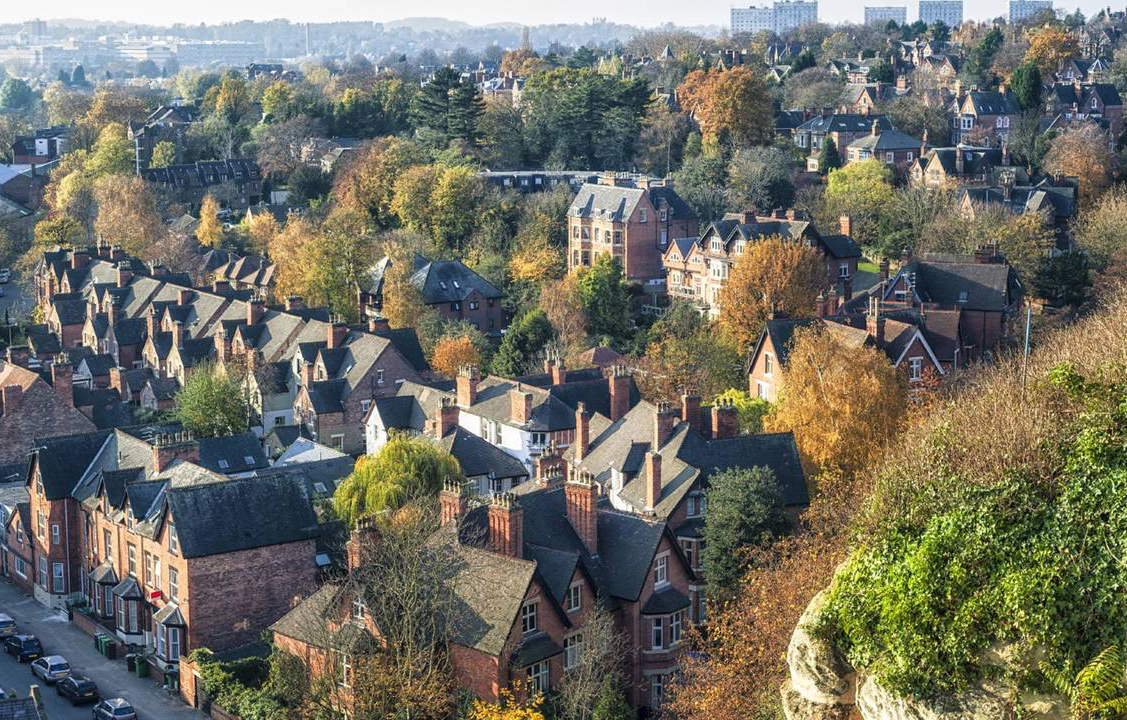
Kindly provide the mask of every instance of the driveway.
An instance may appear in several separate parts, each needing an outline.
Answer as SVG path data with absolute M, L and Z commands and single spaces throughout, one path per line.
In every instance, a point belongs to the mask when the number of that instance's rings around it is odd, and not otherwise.
M 10 583 L 0 580 L 0 611 L 11 615 L 23 633 L 30 633 L 39 637 L 46 653 L 64 655 L 76 673 L 89 677 L 96 683 L 102 697 L 125 697 L 137 710 L 140 720 L 203 720 L 206 716 L 192 709 L 167 692 L 151 678 L 139 678 L 127 672 L 123 659 L 110 661 L 98 653 L 91 638 L 67 621 L 65 615 L 48 610 Z M 39 683 L 50 720 L 88 720 L 92 714 L 89 706 L 74 708 L 32 674 L 26 664 L 20 664 L 6 655 L 0 655 L 0 687 L 5 691 L 14 689 L 20 697 L 27 696 L 30 683 Z

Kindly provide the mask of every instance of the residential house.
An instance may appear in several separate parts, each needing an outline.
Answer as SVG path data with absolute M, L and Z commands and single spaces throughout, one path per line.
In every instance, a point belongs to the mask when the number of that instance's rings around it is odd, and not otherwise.
M 1061 244 L 1067 241 L 1069 225 L 1075 217 L 1078 200 L 1078 183 L 1076 178 L 1057 178 L 1046 176 L 1030 179 L 1028 183 L 1016 184 L 1011 174 L 1005 174 L 997 184 L 981 187 L 969 187 L 961 190 L 958 201 L 959 209 L 971 219 L 980 207 L 1002 207 L 1015 214 L 1030 213 L 1040 213 L 1056 230 Z
M 1050 85 L 1045 95 L 1045 116 L 1052 118 L 1062 117 L 1062 124 L 1066 125 L 1078 121 L 1094 121 L 1109 132 L 1110 138 L 1113 142 L 1123 132 L 1123 102 L 1114 84 L 1103 82 L 1083 82 L 1078 79 L 1073 82 L 1060 82 Z
M 0 467 L 24 462 L 37 445 L 37 438 L 91 431 L 95 429 L 94 423 L 75 408 L 72 391 L 64 382 L 65 371 L 60 368 L 58 372 L 59 381 L 52 387 L 37 374 L 26 368 L 26 349 L 15 346 L 8 349 L 7 361 L 0 360 Z
M 12 163 L 16 165 L 41 165 L 57 159 L 68 149 L 71 128 L 64 126 L 55 126 L 36 130 L 30 135 L 17 135 L 11 145 Z
M 216 190 L 218 186 L 228 184 L 234 192 L 226 193 L 228 207 L 243 212 L 249 207 L 262 201 L 262 173 L 256 162 L 247 158 L 211 161 L 199 161 L 194 164 L 174 165 L 164 168 L 147 168 L 138 173 L 146 180 L 169 189 L 178 199 L 197 210 L 207 194 Z
M 955 147 L 941 148 L 933 148 L 916 160 L 909 170 L 909 182 L 914 187 L 954 188 L 960 185 L 980 184 L 986 182 L 992 177 L 995 169 L 1009 164 L 1004 149 L 965 146 L 961 144 Z
M 919 156 L 926 151 L 926 142 L 895 130 L 881 131 L 877 122 L 873 122 L 873 131 L 868 136 L 852 141 L 845 150 L 844 157 L 846 163 L 863 161 L 874 158 L 881 162 L 894 168 L 899 172 L 907 172 Z
M 177 150 L 177 157 L 180 156 L 187 132 L 192 125 L 198 121 L 198 111 L 194 106 L 174 105 L 160 105 L 141 123 L 130 122 L 128 128 L 128 137 L 134 143 L 135 155 L 135 172 L 139 174 L 149 169 L 152 159 L 153 151 L 158 143 L 165 142 L 171 143 Z
M 676 192 L 671 181 L 620 175 L 605 174 L 594 184 L 584 184 L 568 209 L 568 272 L 591 266 L 604 254 L 611 255 L 619 261 L 627 281 L 642 284 L 650 294 L 661 294 L 665 285 L 660 258 L 675 239 L 697 236 L 699 220 Z
M 962 93 L 960 87 L 950 109 L 953 114 L 952 139 L 956 144 L 972 144 L 998 147 L 1003 144 L 1020 119 L 1022 110 L 1015 95 L 1003 84 L 999 90 L 990 91 L 973 88 L 968 92 Z
M 831 113 L 823 113 L 812 118 L 798 127 L 793 138 L 795 144 L 810 156 L 807 159 L 807 171 L 818 172 L 818 156 L 827 138 L 831 138 L 839 153 L 843 153 L 850 143 L 872 133 L 874 123 L 879 123 L 878 127 L 880 132 L 892 130 L 893 126 L 886 115 Z

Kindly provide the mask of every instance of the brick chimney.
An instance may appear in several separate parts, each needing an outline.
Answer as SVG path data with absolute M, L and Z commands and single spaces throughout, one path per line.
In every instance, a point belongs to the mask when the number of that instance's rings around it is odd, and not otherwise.
M 23 387 L 17 384 L 5 385 L 0 392 L 0 416 L 8 416 L 15 413 L 21 401 L 23 391 Z
M 117 261 L 124 258 L 125 254 L 123 249 L 121 245 L 115 244 L 110 249 L 110 259 L 113 261 Z
M 598 552 L 597 535 L 597 501 L 598 489 L 591 475 L 585 472 L 577 472 L 574 477 L 568 480 L 565 485 L 565 500 L 567 516 L 573 527 L 589 553 L 596 556 Z
M 302 385 L 307 388 L 314 382 L 314 372 L 315 366 L 313 362 L 307 362 L 309 361 L 303 363 L 301 376 L 302 380 Z
M 987 244 L 977 247 L 974 253 L 974 262 L 977 264 L 991 264 L 995 262 L 997 254 L 995 246 Z
M 391 328 L 388 319 L 382 316 L 376 315 L 369 317 L 368 323 L 368 332 L 375 334 L 380 334 L 389 332 Z
M 534 460 L 534 467 L 535 477 L 541 487 L 551 487 L 557 485 L 562 479 L 562 471 L 566 468 L 566 463 L 562 457 L 562 450 L 551 440 L 548 444 Z
M 336 348 L 343 347 L 346 338 L 348 333 L 348 327 L 343 323 L 329 323 L 327 330 L 327 347 L 331 349 Z
M 492 496 L 488 512 L 488 520 L 490 548 L 495 552 L 510 556 L 519 558 L 523 556 L 523 524 L 522 511 L 517 497 L 511 493 L 499 493 Z
M 357 570 L 363 566 L 366 554 L 372 546 L 378 539 L 378 531 L 374 522 L 371 518 L 360 518 L 350 532 L 349 538 L 346 544 L 347 567 L 351 571 Z
M 52 385 L 55 391 L 66 404 L 73 406 L 74 401 L 73 390 L 73 370 L 69 363 L 66 361 L 65 356 L 59 356 L 51 366 L 51 371 Z
M 456 525 L 465 516 L 468 508 L 468 497 L 462 484 L 447 479 L 444 483 L 443 489 L 439 493 L 441 525 Z
M 589 447 L 590 437 L 590 415 L 587 411 L 584 401 L 577 404 L 575 426 L 576 424 L 575 437 L 575 458 L 576 462 L 581 462 L 586 455 Z
M 672 434 L 677 421 L 677 416 L 669 403 L 663 401 L 658 403 L 656 411 L 654 415 L 654 431 L 651 443 L 653 450 L 657 450 L 664 446 Z
M 610 402 L 609 412 L 611 421 L 616 421 L 625 415 L 630 410 L 630 391 L 631 383 L 629 371 L 625 366 L 616 365 L 608 368 L 606 372 L 608 378 Z
M 25 345 L 15 345 L 8 347 L 6 354 L 7 362 L 22 368 L 27 369 L 29 364 L 30 354 L 29 347 Z
M 693 429 L 699 432 L 701 429 L 701 400 L 700 396 L 694 393 L 682 393 L 681 398 L 681 420 L 690 424 Z
M 218 294 L 227 293 L 232 289 L 229 281 L 221 279 L 215 279 L 212 283 L 212 291 Z
M 883 282 L 889 280 L 890 264 L 887 257 L 881 259 L 879 267 L 879 280 Z
M 264 303 L 260 300 L 255 299 L 247 302 L 246 307 L 247 312 L 246 321 L 247 325 L 256 325 L 263 317 L 265 310 Z
M 230 336 L 221 322 L 214 338 L 214 343 L 217 359 L 221 364 L 227 362 L 230 358 L 232 350 L 232 344 Z
M 128 263 L 123 262 L 117 267 L 116 274 L 116 285 L 120 288 L 126 287 L 132 279 L 134 274 L 131 267 Z
M 440 439 L 444 437 L 447 433 L 458 425 L 459 415 L 459 408 L 452 398 L 442 397 L 440 401 L 440 406 L 435 421 L 435 429 L 436 437 Z
M 839 217 L 840 234 L 850 237 L 852 237 L 853 224 L 851 216 L 847 215 L 843 215 Z
M 652 451 L 646 453 L 644 463 L 645 499 L 647 511 L 653 512 L 661 498 L 661 455 Z
M 286 296 L 285 303 L 285 310 L 288 311 L 300 310 L 305 308 L 304 299 L 300 296 L 294 295 Z
M 955 153 L 955 159 L 956 175 L 960 177 L 965 174 L 965 153 L 962 143 L 956 146 Z
M 190 432 L 178 432 L 168 434 L 162 434 L 155 437 L 152 444 L 153 458 L 153 472 L 158 473 L 162 472 L 177 459 L 189 462 L 199 462 L 199 445 Z
M 177 348 L 183 348 L 183 344 L 185 336 L 185 332 L 181 321 L 174 321 L 172 331 L 173 346 Z
M 74 249 L 71 254 L 71 265 L 72 269 L 80 269 L 86 266 L 90 259 L 90 252 L 84 248 L 82 249 Z
M 738 414 L 735 405 L 730 401 L 719 401 L 712 406 L 711 413 L 712 435 L 714 439 L 729 438 L 737 435 L 738 425 Z
M 477 395 L 477 386 L 480 378 L 478 370 L 476 366 L 464 366 L 459 372 L 456 382 L 456 386 L 457 402 L 460 407 L 470 407 L 476 403 Z
M 117 389 L 123 401 L 128 402 L 132 402 L 132 397 L 125 381 L 124 370 L 116 366 L 112 366 L 109 371 L 109 387 L 113 389 Z
M 193 290 L 189 288 L 179 288 L 177 292 L 177 305 L 188 305 L 192 299 Z
M 551 369 L 552 385 L 554 386 L 563 384 L 567 382 L 567 371 L 563 359 L 557 359 L 553 364 Z
M 884 343 L 885 327 L 885 320 L 881 312 L 881 300 L 879 296 L 874 296 L 869 298 L 869 308 L 866 317 L 866 329 L 868 334 L 873 337 L 879 347 L 882 347 Z M 882 292 L 883 290 L 883 285 L 880 286 Z
M 509 390 L 510 408 L 510 414 L 514 423 L 521 425 L 527 424 L 531 420 L 532 406 L 532 394 L 522 389 L 519 381 L 516 386 Z

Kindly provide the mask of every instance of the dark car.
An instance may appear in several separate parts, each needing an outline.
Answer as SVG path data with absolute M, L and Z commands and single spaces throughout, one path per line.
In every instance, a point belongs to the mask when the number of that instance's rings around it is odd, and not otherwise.
M 15 656 L 20 663 L 35 660 L 43 655 L 43 648 L 38 638 L 33 635 L 16 635 L 9 638 L 5 641 L 4 647 L 7 654 Z
M 93 708 L 92 715 L 93 720 L 137 720 L 137 715 L 132 705 L 122 698 L 113 698 L 111 699 L 102 700 Z
M 57 681 L 55 686 L 57 694 L 70 700 L 72 705 L 78 705 L 84 703 L 97 701 L 99 697 L 97 686 L 92 680 L 83 676 L 72 676 Z

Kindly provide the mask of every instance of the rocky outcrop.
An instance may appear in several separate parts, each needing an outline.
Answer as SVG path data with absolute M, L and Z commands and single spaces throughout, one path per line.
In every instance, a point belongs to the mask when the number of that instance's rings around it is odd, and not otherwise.
M 865 720 L 1008 720 L 1016 715 L 1044 720 L 1068 720 L 1068 703 L 1061 697 L 1015 693 L 1013 688 L 1003 683 L 984 681 L 969 691 L 927 702 L 901 696 L 882 686 L 876 676 L 851 666 L 838 649 L 814 634 L 813 629 L 827 600 L 825 590 L 812 599 L 799 621 L 790 641 L 787 654 L 789 676 L 781 688 L 781 699 L 787 720 L 845 720 L 850 717 Z M 1036 667 L 1036 653 L 1020 653 L 1015 646 L 997 645 L 984 654 L 983 662 L 1012 670 L 1019 666 Z

